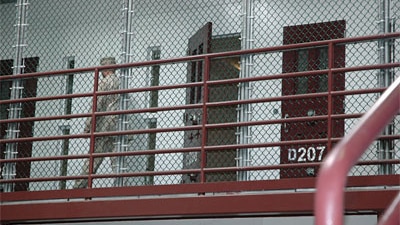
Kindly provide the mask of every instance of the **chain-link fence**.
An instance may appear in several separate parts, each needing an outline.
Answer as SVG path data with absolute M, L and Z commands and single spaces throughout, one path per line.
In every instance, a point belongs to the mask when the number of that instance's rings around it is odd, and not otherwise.
M 285 163 L 320 162 L 330 148 L 355 125 L 360 115 L 368 110 L 386 86 L 399 76 L 399 68 L 393 66 L 387 69 L 364 69 L 355 71 L 335 72 L 332 80 L 328 82 L 327 66 L 339 68 L 384 64 L 399 62 L 399 39 L 386 39 L 335 45 L 333 61 L 328 63 L 329 53 L 327 46 L 316 47 L 212 59 L 209 79 L 217 84 L 209 86 L 208 102 L 217 104 L 208 107 L 206 121 L 201 106 L 204 101 L 204 88 L 200 84 L 204 79 L 204 61 L 166 63 L 126 69 L 117 69 L 115 73 L 121 83 L 117 88 L 136 90 L 119 96 L 118 108 L 135 111 L 119 118 L 114 126 L 118 130 L 140 130 L 135 134 L 115 137 L 111 140 L 97 140 L 91 144 L 88 137 L 44 139 L 54 136 L 82 134 L 90 115 L 94 98 L 95 77 L 93 71 L 55 73 L 51 76 L 33 77 L 17 81 L 6 80 L 1 83 L 1 100 L 55 96 L 70 94 L 69 98 L 40 100 L 1 104 L 1 119 L 54 117 L 15 123 L 1 123 L 1 136 L 10 139 L 18 137 L 36 137 L 44 140 L 1 143 L 1 159 L 51 157 L 61 157 L 29 162 L 22 160 L 17 162 L 14 169 L 3 164 L 3 179 L 86 175 L 87 152 L 105 148 L 104 154 L 114 147 L 121 152 L 130 152 L 130 156 L 120 157 L 105 155 L 96 157 L 103 160 L 96 172 L 99 176 L 93 180 L 93 187 L 119 185 L 116 179 L 99 175 L 125 172 L 131 175 L 123 181 L 125 185 L 175 184 L 200 181 L 199 174 L 195 170 L 202 166 L 209 168 L 261 167 L 266 165 L 271 168 L 242 171 L 211 171 L 204 181 L 259 180 L 314 176 L 317 171 L 316 167 L 285 169 L 273 167 Z M 399 25 L 400 2 L 395 0 L 323 1 L 271 1 L 207 0 L 185 1 L 175 0 L 157 1 L 153 0 L 119 1 L 95 0 L 38 0 L 22 1 L 2 0 L 0 6 L 1 29 L 0 58 L 0 75 L 64 70 L 98 66 L 102 57 L 114 57 L 117 64 L 181 57 L 191 55 L 259 48 L 395 32 Z M 376 141 L 363 156 L 364 161 L 400 159 L 399 119 L 398 115 L 383 133 L 387 137 Z M 59 181 L 17 182 L 14 190 L 71 189 L 76 183 L 73 179 Z M 352 175 L 399 174 L 399 164 L 379 165 L 361 165 L 353 168 Z M 328 91 L 354 91 L 354 94 L 334 95 L 332 99 L 332 123 L 321 117 L 328 114 L 328 98 L 322 94 Z M 272 78 L 251 82 L 217 83 L 226 79 L 263 77 L 267 75 Z M 261 121 L 273 121 L 247 126 L 212 127 L 212 125 Z M 283 73 L 287 74 L 324 69 L 325 72 L 301 76 L 273 77 Z M 273 98 L 314 93 L 315 97 L 282 100 Z M 219 104 L 223 101 L 257 99 L 251 104 Z M 257 144 L 271 143 L 262 147 L 240 148 L 228 146 L 239 144 Z M 203 144 L 216 147 L 203 156 L 199 153 Z M 320 139 L 318 143 L 297 144 L 293 142 Z M 205 122 L 210 125 L 206 134 L 198 126 Z M 179 171 L 163 175 L 151 175 L 158 171 Z M 282 119 L 300 118 L 299 121 L 278 122 Z M 101 142 L 111 142 L 110 147 L 100 147 Z M 159 150 L 157 154 L 144 153 L 147 150 Z M 67 160 L 62 157 L 72 155 L 76 158 Z M 356 92 L 365 89 L 373 90 L 368 92 Z M 110 93 L 97 96 L 111 97 Z M 327 143 L 326 138 L 332 138 L 331 144 Z M 172 88 L 155 88 L 176 85 Z M 259 99 L 270 98 L 266 102 Z
M 250 19 L 244 16 L 244 2 L 231 0 L 207 1 L 187 1 L 171 0 L 162 2 L 152 1 L 131 1 L 130 14 L 132 18 L 130 30 L 132 30 L 130 50 L 133 61 L 149 60 L 149 50 L 158 45 L 161 51 L 160 58 L 167 58 L 183 56 L 187 55 L 188 41 L 205 23 L 212 22 L 212 38 L 222 37 L 234 34 L 240 35 L 247 20 L 252 20 L 252 40 L 254 48 L 279 45 L 283 44 L 284 27 L 299 25 L 343 20 L 345 24 L 345 37 L 353 37 L 381 33 L 385 31 L 381 26 L 385 19 L 381 14 L 385 9 L 390 11 L 386 14 L 393 30 L 399 26 L 397 13 L 399 8 L 398 1 L 347 1 L 334 2 L 326 1 L 248 1 L 252 6 L 253 15 Z M 24 43 L 24 57 L 40 57 L 39 71 L 46 71 L 67 68 L 67 62 L 70 57 L 75 57 L 75 67 L 79 68 L 97 65 L 99 58 L 106 56 L 116 56 L 119 63 L 124 62 L 122 42 L 123 38 L 123 33 L 126 29 L 125 14 L 124 10 L 127 6 L 126 1 L 59 1 L 29 0 L 26 13 Z M 1 5 L 2 15 L 1 20 L 2 36 L 1 55 L 2 59 L 13 59 L 17 40 L 15 26 L 18 20 L 17 13 L 16 0 L 3 0 Z M 370 50 L 371 60 L 377 60 L 376 49 L 374 45 Z M 298 34 L 311 35 L 315 27 L 310 27 Z M 224 41 L 227 51 L 235 47 L 230 40 Z M 380 5 L 386 2 L 390 3 L 387 9 Z

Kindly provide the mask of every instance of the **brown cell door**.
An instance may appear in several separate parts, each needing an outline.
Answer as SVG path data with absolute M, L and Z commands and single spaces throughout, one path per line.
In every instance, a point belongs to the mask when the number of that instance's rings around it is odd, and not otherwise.
M 335 21 L 330 22 L 284 27 L 283 40 L 284 44 L 290 44 L 306 42 L 326 40 L 344 37 L 345 27 L 345 21 Z M 283 52 L 283 73 L 328 69 L 328 47 L 322 47 Z M 281 131 L 281 141 L 292 141 L 310 139 L 326 139 L 328 134 L 328 119 L 322 120 L 315 120 L 300 122 L 286 123 L 282 124 Z M 299 144 L 285 145 L 281 147 L 280 164 L 316 162 L 321 162 L 329 150 L 327 141 L 316 144 Z M 283 118 L 310 117 L 328 115 L 328 96 L 314 98 L 305 98 L 282 101 L 281 111 Z M 315 75 L 290 78 L 286 78 L 282 80 L 282 96 L 327 92 L 328 90 L 328 75 L 323 73 Z M 280 169 L 280 178 L 290 178 L 316 176 L 317 172 L 317 168 L 313 167 L 303 167 L 305 168 Z M 345 48 L 337 45 L 334 49 L 334 67 L 344 67 L 345 61 Z M 344 120 L 340 120 L 332 122 L 332 137 L 342 137 L 344 133 Z M 333 90 L 344 90 L 345 84 L 345 79 L 344 74 L 334 74 L 333 84 L 332 86 Z M 333 98 L 333 114 L 344 113 L 344 98 L 340 96 Z
M 211 46 L 212 23 L 208 22 L 191 37 L 189 38 L 188 47 L 188 55 L 196 55 L 209 53 Z M 203 80 L 203 71 L 204 63 L 201 61 L 195 61 L 188 64 L 187 83 L 202 82 Z M 195 130 L 189 130 L 184 132 L 184 147 L 197 147 L 201 146 L 201 130 L 197 129 Z M 195 109 L 187 109 L 184 114 L 184 120 L 185 126 L 189 126 L 201 124 L 202 110 L 200 107 Z M 186 95 L 186 104 L 196 104 L 202 102 L 203 94 L 203 90 L 201 86 L 187 88 Z M 196 152 L 192 152 L 183 154 L 183 169 L 200 168 L 200 154 Z M 192 174 L 190 175 L 183 175 L 183 183 L 198 182 L 199 180 L 199 174 Z
M 22 94 L 22 98 L 36 97 L 37 78 L 31 78 L 27 79 L 23 79 L 22 84 L 24 88 Z M 30 178 L 30 162 L 17 162 L 16 167 L 16 178 Z M 18 144 L 18 158 L 31 157 L 32 153 L 32 142 L 22 142 Z M 23 73 L 30 73 L 37 72 L 37 69 L 39 61 L 39 57 L 34 57 L 30 58 L 25 58 L 24 61 L 25 68 Z M 21 117 L 35 117 L 35 102 L 26 102 L 22 104 Z M 19 137 L 32 137 L 33 133 L 33 122 L 24 122 L 19 125 L 20 132 Z M 0 75 L 8 75 L 12 74 L 12 68 L 13 60 L 2 60 L 0 63 Z M 10 98 L 10 88 L 12 83 L 8 81 L 1 83 L 1 98 L 2 100 Z M 28 182 L 20 182 L 15 185 L 15 191 L 23 191 L 28 190 L 29 184 Z M 8 110 L 9 105 L 1 105 L 1 119 L 8 119 Z M 1 136 L 5 137 L 6 134 L 7 124 L 1 124 Z M 6 145 L 2 143 L 1 150 L 1 158 L 4 158 L 4 150 L 6 149 Z
M 0 60 L 0 76 L 5 75 L 11 75 L 13 72 L 12 65 L 13 67 L 13 60 L 9 59 L 11 60 Z M 0 84 L 0 100 L 6 100 L 10 99 L 10 92 L 11 82 L 9 81 L 1 81 Z M 0 104 L 0 120 L 4 120 L 8 118 L 8 112 L 9 104 Z M 1 123 L 0 126 L 0 132 L 1 136 L 0 137 L 1 139 L 6 138 L 7 123 Z M 1 142 L 0 147 L 0 158 L 3 159 L 5 158 L 6 144 Z M 0 168 L 3 169 L 4 164 L 0 164 Z M 0 172 L 0 179 L 2 175 Z M 1 189 L 1 184 L 0 187 Z

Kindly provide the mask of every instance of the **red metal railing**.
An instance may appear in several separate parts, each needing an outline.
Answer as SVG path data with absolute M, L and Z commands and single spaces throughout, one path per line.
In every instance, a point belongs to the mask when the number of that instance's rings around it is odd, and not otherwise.
M 339 225 L 343 224 L 344 198 L 343 190 L 346 185 L 347 176 L 352 166 L 356 164 L 358 160 L 367 148 L 394 116 L 400 112 L 400 76 L 383 94 L 370 110 L 364 115 L 353 130 L 341 140 L 327 157 L 322 165 L 317 182 L 317 188 L 315 210 L 316 221 L 318 225 Z M 393 213 L 399 218 L 399 211 L 394 211 Z M 395 204 L 399 204 L 398 200 Z
M 335 137 L 330 133 L 333 120 L 360 118 L 364 113 L 342 114 L 333 114 L 332 110 L 328 110 L 328 114 L 311 117 L 306 117 L 271 119 L 265 119 L 243 122 L 231 122 L 212 124 L 205 122 L 197 125 L 103 132 L 92 132 L 88 134 L 79 134 L 30 137 L 22 137 L 14 140 L 4 139 L 0 140 L 0 144 L 15 142 L 19 143 L 69 139 L 88 138 L 92 139 L 89 154 L 69 155 L 62 156 L 56 155 L 43 157 L 8 159 L 1 159 L 1 164 L 6 163 L 80 159 L 89 158 L 92 162 L 95 157 L 128 156 L 134 156 L 156 154 L 200 152 L 203 160 L 200 168 L 156 171 L 144 171 L 115 174 L 94 174 L 74 176 L 28 177 L 0 181 L 1 184 L 8 183 L 55 181 L 62 181 L 89 178 L 89 189 L 77 190 L 54 190 L 26 192 L 2 193 L 2 202 L 12 204 L 2 206 L 2 210 L 9 213 L 4 220 L 23 219 L 35 217 L 34 213 L 19 216 L 12 212 L 18 212 L 29 205 L 21 204 L 18 211 L 13 204 L 22 201 L 50 200 L 78 198 L 94 198 L 128 196 L 169 196 L 178 194 L 225 193 L 249 191 L 265 195 L 265 191 L 283 191 L 301 189 L 309 190 L 315 188 L 315 178 L 297 178 L 270 180 L 258 180 L 243 182 L 206 182 L 207 175 L 211 173 L 222 172 L 255 171 L 267 171 L 291 168 L 318 167 L 321 162 L 315 162 L 267 165 L 267 163 L 245 167 L 206 167 L 205 161 L 206 153 L 230 149 L 279 147 L 283 145 L 328 143 L 328 147 L 340 141 L 342 137 Z M 381 39 L 386 38 L 400 38 L 400 33 L 322 41 L 256 49 L 209 54 L 108 66 L 94 67 L 61 71 L 42 72 L 15 76 L 1 76 L 0 81 L 7 80 L 95 72 L 95 85 L 98 79 L 99 71 L 107 69 L 119 69 L 192 62 L 200 60 L 204 62 L 204 78 L 203 82 L 168 85 L 102 92 L 82 93 L 54 96 L 36 97 L 2 101 L 1 104 L 74 98 L 90 97 L 103 95 L 189 88 L 195 86 L 209 87 L 217 85 L 276 80 L 292 77 L 309 76 L 320 74 L 328 74 L 330 80 L 334 74 L 358 71 L 365 71 L 400 67 L 400 63 L 378 64 L 339 68 L 334 68 L 331 60 L 327 69 L 315 71 L 298 72 L 257 76 L 248 78 L 238 78 L 222 80 L 209 80 L 210 64 L 212 59 L 253 54 L 262 54 L 328 46 L 328 56 L 332 59 L 334 46 Z M 249 144 L 211 145 L 206 145 L 206 135 L 202 136 L 202 145 L 197 147 L 171 148 L 113 153 L 94 153 L 94 145 L 95 137 L 108 136 L 163 133 L 175 131 L 200 130 L 205 135 L 209 129 L 278 124 L 324 120 L 328 121 L 328 137 L 322 138 L 288 141 L 262 142 Z M 210 107 L 227 106 L 242 104 L 251 104 L 298 99 L 322 97 L 327 98 L 331 106 L 333 97 L 381 93 L 387 88 L 371 88 L 359 90 L 347 90 L 335 91 L 331 89 L 326 92 L 286 96 L 264 97 L 241 100 L 214 102 L 207 102 L 207 90 L 203 102 L 197 104 L 165 106 L 161 107 L 133 109 L 109 112 L 100 112 L 66 115 L 54 115 L 42 117 L 9 119 L 0 121 L 0 123 L 17 123 L 90 117 L 125 114 L 160 112 L 173 110 L 202 109 L 203 122 Z M 93 179 L 124 177 L 179 175 L 193 173 L 200 173 L 200 182 L 195 184 L 183 184 L 123 187 L 117 188 L 92 188 L 91 183 Z M 284 200 L 284 206 L 276 199 L 275 208 L 266 206 L 256 209 L 250 203 L 241 205 L 243 209 L 232 209 L 228 206 L 226 210 L 209 205 L 206 211 L 211 214 L 213 209 L 222 214 L 243 213 L 303 213 L 309 215 L 312 208 L 307 202 L 303 203 L 290 204 L 289 201 L 296 201 L 297 193 L 281 196 Z M 352 187 L 377 187 L 385 185 L 394 186 L 398 185 L 399 174 L 380 176 L 356 176 L 351 178 L 347 184 L 341 183 L 341 185 Z M 400 159 L 393 159 L 360 161 L 356 164 L 360 165 L 400 164 Z M 176 199 L 175 209 L 177 214 L 171 212 L 165 216 L 175 216 L 181 213 L 193 214 L 202 212 L 178 207 L 180 199 Z M 369 209 L 370 205 L 364 204 L 360 201 L 356 206 L 345 206 L 345 210 Z M 127 212 L 133 217 L 152 213 L 150 206 L 148 212 Z M 395 134 L 378 137 L 382 139 L 400 139 L 400 134 Z M 392 191 L 388 191 L 381 195 L 377 194 L 383 201 L 392 196 Z M 110 209 L 110 214 L 106 214 L 100 216 L 122 216 Z M 312 190 L 306 199 L 313 199 Z M 54 212 L 49 208 L 49 213 L 62 213 L 58 211 Z M 154 197 L 155 201 L 147 204 L 155 204 L 158 199 Z M 35 205 L 38 210 L 43 206 Z M 338 211 L 343 212 L 343 207 Z

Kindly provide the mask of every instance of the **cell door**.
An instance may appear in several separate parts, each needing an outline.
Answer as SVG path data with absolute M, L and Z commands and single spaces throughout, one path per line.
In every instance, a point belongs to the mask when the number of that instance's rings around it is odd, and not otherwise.
M 211 48 L 212 24 L 213 23 L 209 22 L 201 28 L 189 39 L 188 46 L 188 55 L 196 55 L 209 53 Z M 195 61 L 188 64 L 187 83 L 202 82 L 203 80 L 203 69 L 204 63 L 201 61 Z M 184 132 L 184 147 L 197 147 L 201 146 L 201 130 L 189 130 Z M 200 107 L 195 109 L 187 109 L 184 114 L 184 120 L 185 126 L 197 125 L 201 124 L 202 110 Z M 197 151 L 183 154 L 183 168 L 185 169 L 200 168 L 200 155 Z M 203 91 L 201 86 L 187 88 L 186 99 L 186 104 L 196 104 L 202 102 L 203 95 Z M 198 182 L 199 180 L 199 174 L 192 174 L 190 175 L 183 175 L 183 183 Z
M 337 21 L 284 27 L 283 40 L 284 44 L 291 44 L 340 38 L 344 38 L 345 26 L 345 21 Z M 320 48 L 311 48 L 294 51 L 283 52 L 283 73 L 319 70 L 327 69 L 328 63 L 328 47 L 322 47 Z M 310 139 L 326 139 L 328 134 L 328 119 L 321 120 L 312 120 L 288 123 L 282 124 L 281 131 L 281 141 L 292 141 Z M 311 117 L 328 115 L 328 96 L 314 98 L 301 98 L 282 101 L 281 110 L 283 118 Z M 281 147 L 281 151 L 280 164 L 296 163 L 317 162 L 322 161 L 329 150 L 326 140 L 324 142 L 316 144 L 301 144 L 285 145 Z M 328 90 L 328 78 L 327 74 L 317 74 L 317 75 L 286 78 L 282 80 L 282 96 L 327 92 Z M 280 169 L 280 178 L 286 178 L 316 176 L 317 168 L 311 167 L 306 168 L 284 169 Z M 336 46 L 334 49 L 334 67 L 344 67 L 345 61 L 345 50 L 344 46 Z M 343 96 L 333 97 L 332 114 L 339 114 L 344 112 L 344 100 Z M 344 133 L 344 120 L 337 120 L 332 123 L 332 136 L 337 137 L 342 137 Z M 334 74 L 332 87 L 335 91 L 340 90 L 344 90 L 345 80 L 344 74 Z
M 22 84 L 24 88 L 22 94 L 22 98 L 36 97 L 37 82 L 37 78 L 22 79 Z M 16 178 L 30 178 L 30 162 L 21 161 L 16 163 L 16 172 L 17 170 Z M 39 57 L 23 58 L 25 67 L 24 73 L 32 73 L 37 72 L 37 68 L 39 63 Z M 32 153 L 32 142 L 23 142 L 18 144 L 18 158 L 31 157 Z M 19 123 L 20 137 L 33 137 L 33 121 Z M 24 102 L 22 105 L 21 117 L 35 117 L 35 102 Z M 13 60 L 0 60 L 0 75 L 8 75 L 12 74 L 12 70 Z M 2 92 L 1 93 L 0 99 L 10 99 L 10 88 L 13 82 L 9 81 L 5 81 L 0 83 Z M 14 191 L 24 191 L 28 190 L 29 182 L 18 182 L 15 187 Z M 0 105 L 1 119 L 8 119 L 8 111 L 9 105 Z M 7 128 L 7 124 L 1 124 L 1 137 L 5 137 Z M 0 155 L 3 160 L 4 157 L 4 152 L 6 148 L 6 144 L 2 144 L 0 147 L 1 151 Z

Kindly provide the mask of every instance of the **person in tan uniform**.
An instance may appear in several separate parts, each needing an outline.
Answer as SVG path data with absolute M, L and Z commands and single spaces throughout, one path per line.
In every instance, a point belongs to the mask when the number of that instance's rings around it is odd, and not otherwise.
M 98 87 L 98 91 L 106 91 L 115 90 L 119 89 L 120 83 L 119 77 L 115 73 L 114 69 L 108 70 L 102 70 L 102 79 L 99 83 Z M 97 98 L 97 111 L 100 112 L 109 111 L 113 111 L 118 110 L 119 104 L 119 94 L 114 94 L 112 95 L 99 95 Z M 96 132 L 116 131 L 117 125 L 118 115 L 109 115 L 107 116 L 100 116 L 96 117 Z M 115 151 L 115 137 L 111 136 L 104 136 L 100 137 L 95 137 L 95 146 L 94 153 L 103 153 Z M 75 182 L 74 188 L 86 188 L 88 184 L 88 179 L 80 179 Z M 116 64 L 116 61 L 114 57 L 109 57 L 105 58 L 102 58 L 100 62 L 101 65 L 109 65 Z M 93 163 L 93 173 L 95 173 L 103 161 L 103 157 L 95 157 Z M 92 117 L 88 117 L 85 124 L 84 133 L 89 133 L 91 129 L 92 123 Z M 84 162 L 81 174 L 84 175 L 88 175 L 89 171 L 89 159 Z M 116 167 L 116 157 L 111 157 L 111 165 L 115 173 Z

